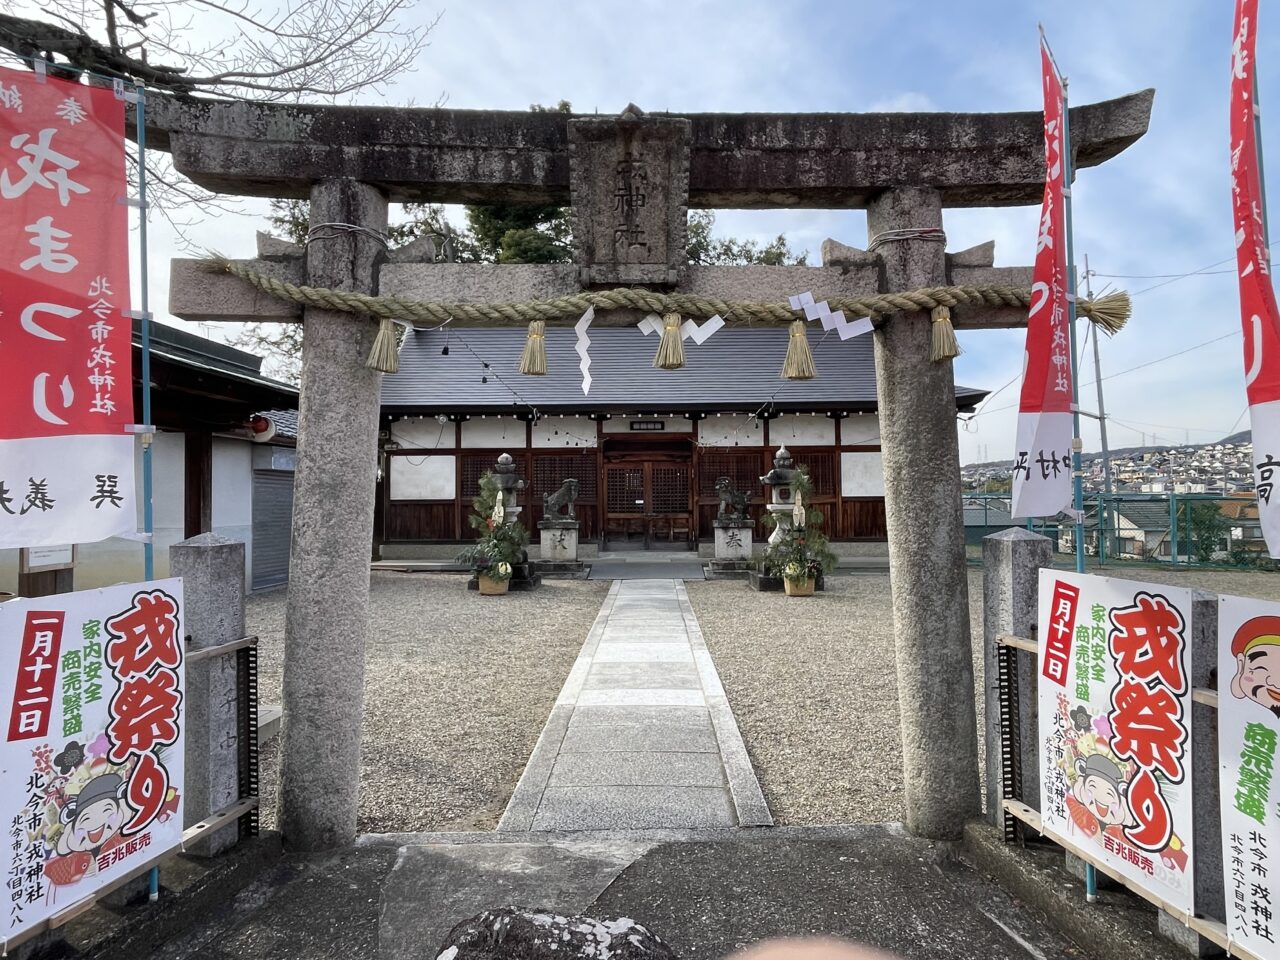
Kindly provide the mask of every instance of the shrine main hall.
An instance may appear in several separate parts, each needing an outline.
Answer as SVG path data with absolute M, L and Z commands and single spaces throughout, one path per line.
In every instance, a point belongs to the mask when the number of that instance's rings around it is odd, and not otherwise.
M 472 537 L 467 518 L 481 476 L 503 452 L 512 455 L 525 482 L 522 519 L 531 530 L 542 517 L 543 497 L 571 478 L 578 481 L 577 509 L 583 543 L 595 542 L 605 549 L 690 547 L 712 540 L 712 521 L 718 509 L 717 481 L 724 476 L 751 498 L 751 515 L 758 520 L 764 502 L 759 477 L 767 472 L 778 447 L 785 445 L 809 472 L 814 486 L 813 504 L 823 512 L 831 539 L 865 545 L 866 552 L 883 553 L 886 527 L 872 335 L 843 340 L 815 329 L 808 334 L 818 375 L 814 380 L 788 381 L 779 376 L 789 334 L 782 328 L 724 328 L 700 343 L 685 340 L 686 364 L 679 370 L 654 369 L 652 361 L 659 337 L 634 327 L 590 329 L 590 389 L 585 393 L 573 328 L 546 330 L 547 376 L 526 376 L 516 372 L 527 334 L 519 328 L 451 328 L 409 331 L 401 347 L 399 371 L 382 379 L 380 436 L 381 464 L 374 537 L 386 559 L 413 557 L 424 544 L 458 542 Z M 986 391 L 957 386 L 956 411 L 972 410 Z

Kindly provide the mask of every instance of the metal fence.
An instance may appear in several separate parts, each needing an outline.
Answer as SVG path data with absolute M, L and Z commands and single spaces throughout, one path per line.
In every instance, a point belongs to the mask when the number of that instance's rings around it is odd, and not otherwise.
M 1091 493 L 1084 496 L 1085 552 L 1091 567 L 1124 564 L 1155 564 L 1278 571 L 1280 564 L 1268 558 L 1254 495 L 1238 496 L 1192 493 L 1181 494 Z M 1011 502 L 1008 494 L 972 493 L 963 495 L 966 540 L 973 560 L 979 559 L 982 536 L 1018 526 L 1051 538 L 1058 553 L 1075 553 L 1075 519 L 1065 514 L 1053 519 L 1015 520 L 1011 517 Z

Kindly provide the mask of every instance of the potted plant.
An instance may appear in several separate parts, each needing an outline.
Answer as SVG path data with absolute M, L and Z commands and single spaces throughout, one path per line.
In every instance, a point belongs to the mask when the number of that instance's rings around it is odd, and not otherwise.
M 493 477 L 487 472 L 480 478 L 480 493 L 473 501 L 473 512 L 468 521 L 479 535 L 476 544 L 463 550 L 457 557 L 457 561 L 469 564 L 476 576 L 479 592 L 486 596 L 506 594 L 517 564 L 524 562 L 528 535 L 524 528 L 516 522 L 504 523 L 496 522 L 493 515 L 496 502 L 500 493 Z
M 833 571 L 838 557 L 830 550 L 828 538 L 822 531 L 823 515 L 815 508 L 807 505 L 803 525 L 790 527 L 777 542 L 768 545 L 762 559 L 763 570 L 768 575 L 782 578 L 785 593 L 789 596 L 813 596 L 817 578 L 821 573 Z M 806 504 L 812 493 L 812 485 L 804 468 L 798 467 L 799 472 L 792 490 L 800 495 Z M 768 515 L 764 518 L 766 527 L 778 525 L 775 517 Z
M 505 561 L 498 561 L 494 563 L 483 565 L 479 562 L 475 565 L 479 594 L 488 596 L 505 594 L 508 590 L 513 569 L 511 564 Z

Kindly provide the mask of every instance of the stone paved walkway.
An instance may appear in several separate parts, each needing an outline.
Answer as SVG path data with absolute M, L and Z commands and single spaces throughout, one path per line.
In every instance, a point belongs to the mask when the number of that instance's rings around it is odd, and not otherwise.
M 563 688 L 499 826 L 499 831 L 599 830 L 755 826 L 773 823 L 715 668 L 681 580 L 615 580 Z

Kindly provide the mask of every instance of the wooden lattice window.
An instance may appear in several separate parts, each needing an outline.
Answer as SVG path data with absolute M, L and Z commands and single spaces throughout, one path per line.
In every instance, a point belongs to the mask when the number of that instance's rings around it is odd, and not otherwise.
M 835 497 L 839 489 L 839 472 L 835 455 L 829 452 L 817 453 L 804 452 L 795 454 L 796 466 L 806 468 L 813 486 L 814 496 L 827 497 Z
M 610 514 L 641 514 L 645 511 L 644 498 L 644 468 L 620 467 L 612 467 L 607 470 L 606 480 L 607 494 L 607 509 Z
M 496 454 L 487 453 L 483 454 L 465 454 L 461 456 L 461 480 L 460 495 L 467 503 L 479 494 L 479 481 L 483 473 L 494 471 L 497 458 Z M 517 476 L 527 480 L 527 463 L 522 455 L 513 455 L 516 463 Z
M 716 484 L 721 477 L 728 477 L 737 491 L 747 493 L 754 499 L 759 499 L 761 495 L 759 479 L 763 472 L 761 455 L 757 452 L 723 452 L 704 449 L 700 455 L 699 474 L 700 497 L 717 497 Z
M 654 463 L 651 467 L 652 504 L 651 513 L 685 513 L 689 512 L 690 471 L 687 466 L 679 465 L 670 466 Z
M 534 455 L 532 473 L 532 492 L 535 502 L 541 503 L 544 496 L 558 490 L 565 479 L 576 479 L 578 483 L 577 501 L 588 504 L 597 503 L 597 465 L 595 451 L 577 454 Z

